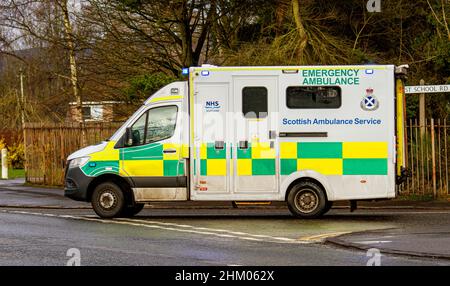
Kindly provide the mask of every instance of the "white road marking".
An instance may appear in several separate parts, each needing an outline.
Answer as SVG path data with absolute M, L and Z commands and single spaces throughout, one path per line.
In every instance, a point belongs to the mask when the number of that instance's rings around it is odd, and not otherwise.
M 363 244 L 379 244 L 386 243 L 390 243 L 393 241 L 384 240 L 380 240 L 378 241 L 357 241 L 354 243 Z
M 237 267 L 241 266 L 243 265 L 235 264 L 229 264 L 226 266 Z
M 260 239 L 264 238 L 272 240 L 287 242 L 292 243 L 305 243 L 304 241 L 300 241 L 292 238 L 279 237 L 267 235 L 256 234 L 252 234 L 243 232 L 239 232 L 223 229 L 199 227 L 183 224 L 170 223 L 157 221 L 148 220 L 134 219 L 130 219 L 120 218 L 116 220 L 131 222 L 138 222 L 148 224 L 152 224 L 177 227 L 186 228 L 202 231 L 225 233 L 235 236 L 239 236 L 255 238 Z
M 341 235 L 351 233 L 349 232 L 335 232 L 333 233 L 327 233 L 315 235 L 300 237 L 299 240 L 303 241 L 320 242 L 324 241 L 327 238 L 333 237 Z
M 136 220 L 128 219 L 119 219 L 109 220 L 83 216 L 63 215 L 43 213 L 8 210 L 0 210 L 1 212 L 6 213 L 20 214 L 51 217 L 64 218 L 78 220 L 90 221 L 109 224 L 114 224 L 127 225 L 172 231 L 205 235 L 226 238 L 232 238 L 251 241 L 264 242 L 281 243 L 304 244 L 314 243 L 310 241 L 303 241 L 290 238 L 277 237 L 266 235 L 262 235 L 230 231 L 230 230 L 199 227 L 183 224 L 168 223 L 156 221 L 151 221 L 135 219 Z

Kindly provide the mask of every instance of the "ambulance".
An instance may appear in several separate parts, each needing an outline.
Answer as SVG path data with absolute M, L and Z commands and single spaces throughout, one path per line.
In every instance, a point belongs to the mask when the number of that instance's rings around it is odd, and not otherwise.
M 204 65 L 183 70 L 188 80 L 170 83 L 149 97 L 145 102 L 107 141 L 78 150 L 68 157 L 65 176 L 65 195 L 72 199 L 90 202 L 97 216 L 108 218 L 136 215 L 146 203 L 176 201 L 180 203 L 191 201 L 229 201 L 235 205 L 241 203 L 267 204 L 275 202 L 285 202 L 293 215 L 304 218 L 316 218 L 326 213 L 335 201 L 350 201 L 353 209 L 356 201 L 388 199 L 396 197 L 396 186 L 404 180 L 406 172 L 404 122 L 405 111 L 404 88 L 407 66 L 384 65 L 223 67 Z

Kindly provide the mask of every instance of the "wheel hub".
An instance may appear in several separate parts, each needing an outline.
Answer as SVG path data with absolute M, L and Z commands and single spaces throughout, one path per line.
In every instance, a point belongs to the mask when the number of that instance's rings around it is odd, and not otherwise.
M 101 194 L 99 199 L 100 205 L 102 208 L 107 209 L 111 209 L 116 203 L 116 199 L 114 195 L 110 192 L 105 192 Z
M 317 208 L 319 200 L 317 194 L 314 192 L 310 190 L 306 190 L 298 193 L 295 200 L 295 203 L 298 209 L 305 213 L 309 213 L 313 211 Z

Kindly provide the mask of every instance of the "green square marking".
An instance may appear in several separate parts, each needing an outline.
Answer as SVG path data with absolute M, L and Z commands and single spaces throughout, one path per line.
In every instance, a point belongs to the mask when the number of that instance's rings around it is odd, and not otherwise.
M 288 175 L 292 173 L 297 171 L 297 159 L 280 159 L 280 174 L 283 175 Z
M 128 147 L 124 148 L 119 151 L 121 161 L 122 160 L 163 160 L 163 145 L 159 143 L 151 143 L 153 144 L 141 145 L 143 146 Z
M 202 176 L 206 176 L 207 174 L 207 160 L 205 159 L 201 159 L 200 162 L 200 175 Z
M 250 147 L 246 149 L 240 149 L 238 146 L 237 149 L 237 158 L 240 159 L 251 159 L 251 153 L 252 155 L 251 149 Z
M 343 174 L 346 175 L 387 175 L 388 169 L 387 170 L 388 164 L 387 159 L 343 159 Z
M 226 157 L 226 143 L 224 143 L 224 148 L 222 149 L 216 149 L 215 147 L 215 143 L 207 143 L 207 158 L 210 159 L 225 159 Z
M 164 176 L 177 176 L 178 174 L 178 160 L 164 160 L 163 163 L 164 172 Z
M 342 142 L 297 142 L 297 158 L 342 158 Z
M 178 174 L 176 175 L 181 176 L 185 175 L 184 172 L 184 162 L 179 162 L 178 167 Z
M 252 159 L 252 175 L 275 175 L 275 159 Z

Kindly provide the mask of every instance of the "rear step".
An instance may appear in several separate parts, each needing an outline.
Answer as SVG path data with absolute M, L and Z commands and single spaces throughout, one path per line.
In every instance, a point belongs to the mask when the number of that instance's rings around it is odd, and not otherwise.
M 251 202 L 243 201 L 233 201 L 232 204 L 234 208 L 236 208 L 240 206 L 265 206 L 270 205 L 273 203 L 269 201 L 249 201 Z

